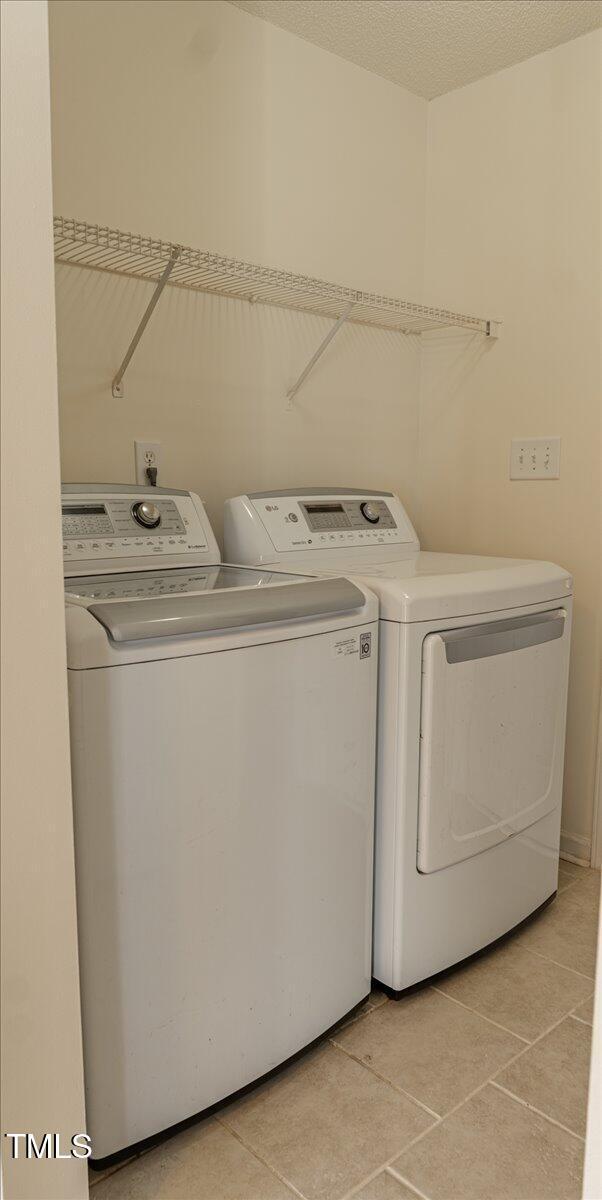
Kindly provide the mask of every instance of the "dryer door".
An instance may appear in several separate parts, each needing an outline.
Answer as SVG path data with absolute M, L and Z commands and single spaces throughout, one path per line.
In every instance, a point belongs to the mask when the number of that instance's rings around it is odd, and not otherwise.
M 423 642 L 420 776 L 417 868 L 426 874 L 460 862 L 524 830 L 551 811 L 560 802 L 563 758 L 568 644 L 567 612 L 557 610 L 430 634 Z

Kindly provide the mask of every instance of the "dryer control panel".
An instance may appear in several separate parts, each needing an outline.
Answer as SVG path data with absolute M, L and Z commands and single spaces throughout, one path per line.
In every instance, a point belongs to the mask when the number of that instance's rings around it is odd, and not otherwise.
M 66 574 L 81 573 L 82 569 L 126 569 L 134 559 L 138 567 L 146 567 L 148 560 L 167 559 L 171 562 L 188 561 L 193 554 L 197 562 L 220 562 L 219 550 L 201 501 L 194 494 L 163 489 L 122 485 L 65 484 L 62 490 L 62 515 L 63 557 Z
M 330 489 L 307 489 L 296 492 L 255 493 L 228 500 L 225 510 L 225 533 L 228 556 L 234 561 L 269 561 L 270 550 L 283 554 L 304 551 L 365 550 L 381 548 L 419 550 L 417 536 L 398 497 L 391 493 Z

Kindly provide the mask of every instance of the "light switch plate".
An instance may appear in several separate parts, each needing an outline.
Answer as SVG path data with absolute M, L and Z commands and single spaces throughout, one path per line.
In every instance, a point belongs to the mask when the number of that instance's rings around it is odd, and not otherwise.
M 556 437 L 536 438 L 513 439 L 511 443 L 510 466 L 510 480 L 525 480 L 558 479 L 560 475 L 560 453 L 561 439 Z

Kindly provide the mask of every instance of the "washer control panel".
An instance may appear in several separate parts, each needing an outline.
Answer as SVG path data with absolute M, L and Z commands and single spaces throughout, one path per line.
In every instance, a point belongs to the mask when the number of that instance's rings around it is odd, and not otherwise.
M 279 552 L 292 552 L 305 549 L 354 549 L 401 544 L 418 544 L 415 532 L 399 499 L 391 494 L 351 494 L 332 490 L 321 495 L 315 491 L 293 495 L 289 493 L 257 494 L 245 497 L 243 508 L 234 499 L 227 507 L 228 527 L 236 529 L 238 534 L 245 507 L 248 514 L 250 506 L 266 531 L 273 546 Z
M 379 528 L 396 529 L 396 523 L 385 500 L 374 499 L 363 501 L 348 500 L 332 501 L 301 501 L 300 506 L 307 524 L 312 531 L 320 533 L 329 533 L 333 530 L 365 530 L 378 525 Z
M 66 569 L 85 562 L 104 563 L 115 562 L 119 570 L 129 559 L 161 558 L 194 554 L 198 557 L 210 553 L 212 562 L 219 561 L 219 553 L 215 556 L 216 544 L 200 500 L 191 494 L 171 495 L 149 489 L 136 490 L 125 485 L 117 487 L 97 485 L 87 493 L 84 485 L 67 485 L 63 488 L 62 506 L 63 557 Z

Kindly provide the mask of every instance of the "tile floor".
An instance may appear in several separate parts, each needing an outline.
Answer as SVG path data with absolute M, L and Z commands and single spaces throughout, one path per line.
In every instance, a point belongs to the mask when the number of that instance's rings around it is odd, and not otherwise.
M 589 1063 L 597 906 L 600 888 L 600 873 L 562 862 L 557 900 L 539 917 L 497 949 L 398 1003 L 375 991 L 361 1014 L 271 1081 L 208 1120 L 117 1168 L 91 1176 L 92 1200 L 289 1200 L 294 1196 L 312 1200 L 417 1200 L 576 1200 L 580 1197 Z

